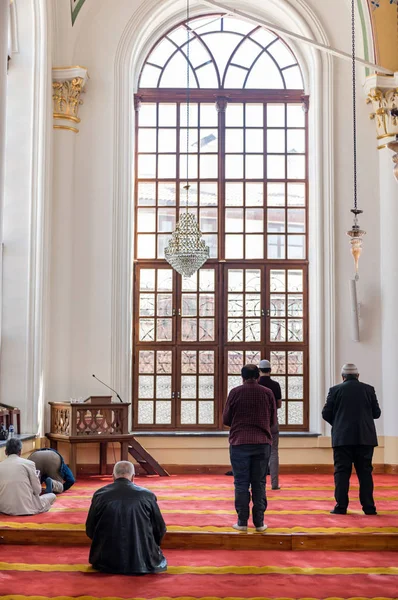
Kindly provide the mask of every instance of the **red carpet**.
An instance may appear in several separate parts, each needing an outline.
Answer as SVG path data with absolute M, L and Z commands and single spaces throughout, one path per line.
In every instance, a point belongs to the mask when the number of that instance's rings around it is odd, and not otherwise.
M 268 504 L 266 519 L 270 532 L 290 533 L 295 532 L 389 532 L 398 533 L 398 476 L 375 475 L 375 495 L 379 516 L 363 516 L 358 499 L 358 487 L 356 477 L 352 478 L 349 512 L 347 516 L 330 515 L 329 511 L 334 505 L 332 475 L 285 475 L 281 477 L 282 490 L 277 491 L 267 490 Z M 231 531 L 231 525 L 235 522 L 233 478 L 225 476 L 192 476 L 182 476 L 137 478 L 136 483 L 153 490 L 156 494 L 169 531 Z M 97 476 L 79 480 L 68 492 L 59 496 L 50 512 L 32 517 L 11 517 L 0 514 L 0 526 L 29 529 L 55 527 L 61 529 L 83 529 L 92 494 L 98 488 L 110 482 L 110 477 Z
M 232 551 L 168 551 L 166 555 L 169 563 L 169 571 L 164 574 L 141 577 L 130 577 L 98 574 L 87 565 L 88 548 L 32 547 L 8 546 L 0 548 L 0 600 L 44 598 L 124 598 L 162 599 L 213 598 L 300 599 L 353 598 L 396 598 L 398 587 L 398 553 L 384 553 L 300 552 Z

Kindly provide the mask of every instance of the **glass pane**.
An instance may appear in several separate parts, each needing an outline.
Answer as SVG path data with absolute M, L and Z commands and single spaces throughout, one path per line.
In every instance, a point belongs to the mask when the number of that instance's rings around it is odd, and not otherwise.
M 157 319 L 157 326 L 156 337 L 157 341 L 172 341 L 172 319 Z
M 226 232 L 243 232 L 243 209 L 235 208 L 227 208 L 225 211 L 225 228 Z
M 245 242 L 245 259 L 264 259 L 264 235 L 246 235 Z
M 197 393 L 196 388 L 196 376 L 182 375 L 181 378 L 181 398 L 185 399 L 186 398 L 196 398 Z
M 270 297 L 270 315 L 273 317 L 286 317 L 286 304 L 285 306 L 286 300 L 285 295 L 280 295 L 272 294 Z
M 288 399 L 301 399 L 304 397 L 303 390 L 303 377 L 290 376 L 288 379 Z
M 199 393 L 198 397 L 202 399 L 209 399 L 214 398 L 214 376 L 208 375 L 199 376 Z
M 270 319 L 270 340 L 273 342 L 286 342 L 286 324 L 284 319 Z
M 195 294 L 183 294 L 182 297 L 182 316 L 196 316 L 197 314 L 197 295 Z
M 268 209 L 267 214 L 267 232 L 276 232 L 280 233 L 285 232 L 285 210 L 283 209 L 271 208 L 273 209 Z
M 245 317 L 261 317 L 261 298 L 260 294 L 246 294 L 245 299 Z
M 145 179 L 151 179 L 156 177 L 156 155 L 153 154 L 149 155 L 142 155 L 142 154 L 138 156 L 138 177 Z
M 262 153 L 264 148 L 264 136 L 263 129 L 247 129 L 246 132 L 246 146 L 245 151 L 251 153 L 249 152 L 258 153 Z
M 267 127 L 285 127 L 285 104 L 267 104 Z
M 268 54 L 263 53 L 253 66 L 247 81 L 245 88 L 264 89 L 283 89 L 285 86 L 278 68 L 273 60 Z
M 248 182 L 250 183 L 246 183 L 246 197 L 245 202 L 246 206 L 263 206 L 263 183 L 254 183 Z
M 276 41 L 269 47 L 269 51 L 275 59 L 281 69 L 288 66 L 297 63 L 292 53 L 288 47 L 280 39 Z
M 158 155 L 158 178 L 170 178 L 174 179 L 176 176 L 176 155 L 172 154 L 167 154 L 163 155 Z
M 139 373 L 154 373 L 154 351 L 140 351 L 139 354 Z
M 288 206 L 305 206 L 305 183 L 288 183 Z
M 200 156 L 200 178 L 205 179 L 216 179 L 218 174 L 218 156 L 214 154 L 204 154 Z
M 199 342 L 210 341 L 214 341 L 215 337 L 215 324 L 214 319 L 199 319 Z
M 172 153 L 176 152 L 176 129 L 167 128 L 169 129 L 159 129 L 158 138 L 158 152 L 163 152 Z
M 300 70 L 298 66 L 294 66 L 284 70 L 283 73 L 287 89 L 303 89 L 303 82 Z
M 199 373 L 214 373 L 214 351 L 210 351 L 204 350 L 206 351 L 199 351 Z
M 246 155 L 246 170 L 245 175 L 246 179 L 263 179 L 264 167 L 264 160 L 263 155 Z
M 138 152 L 150 152 L 154 153 L 157 151 L 156 142 L 156 129 L 143 128 L 139 128 L 138 135 Z
M 244 366 L 243 361 L 243 351 L 234 350 L 232 351 L 228 351 L 228 373 L 235 374 L 240 374 L 243 367 Z
M 157 287 L 158 291 L 172 291 L 173 287 L 173 273 L 172 269 L 158 269 L 157 276 Z
M 149 64 L 145 65 L 140 78 L 140 87 L 151 87 L 149 88 L 157 87 L 159 78 L 161 71 L 160 67 L 156 67 Z M 141 123 L 141 119 L 140 120 Z
M 245 342 L 256 342 L 261 341 L 261 328 L 259 319 L 245 319 Z
M 172 316 L 172 294 L 157 294 L 157 316 L 164 316 L 162 317 Z
M 141 126 L 156 126 L 157 122 L 157 117 L 156 104 L 142 103 L 138 114 L 139 124 Z
M 280 156 L 276 155 L 267 155 L 267 175 L 268 179 L 285 179 L 285 156 L 283 155 Z
M 212 317 L 215 313 L 215 298 L 214 294 L 200 294 L 199 299 L 199 315 L 202 316 Z
M 190 127 L 194 127 L 198 125 L 198 104 L 190 102 L 189 105 L 189 123 Z M 187 116 L 188 118 L 187 109 L 188 108 L 186 103 L 182 103 L 180 106 L 180 127 L 187 127 Z
M 273 374 L 282 374 L 286 373 L 286 355 L 285 351 L 271 351 L 270 360 Z
M 176 222 L 176 212 L 174 208 L 158 208 L 158 232 L 172 232 L 175 230 Z
M 176 125 L 176 121 L 177 113 L 176 104 L 170 103 L 159 103 L 158 108 L 159 111 L 158 116 L 158 124 L 161 128 L 161 126 L 167 126 L 171 127 Z
M 153 401 L 138 401 L 138 424 L 153 424 L 154 416 L 154 405 Z
M 287 104 L 287 127 L 305 127 L 305 113 L 303 109 L 303 104 Z
M 278 421 L 280 425 L 285 425 L 286 423 L 286 402 L 282 402 L 282 404 L 281 408 L 277 411 L 278 413 Z
M 172 351 L 157 351 L 156 356 L 156 366 L 158 374 L 163 373 L 172 373 Z
M 263 232 L 263 209 L 249 208 L 251 209 L 246 209 L 245 213 L 246 219 L 246 233 L 257 232 Z
M 267 188 L 267 202 L 269 206 L 285 206 L 285 184 L 281 183 L 268 183 Z
M 288 259 L 301 259 L 305 258 L 305 246 L 306 240 L 305 236 L 299 235 L 288 235 Z
M 242 380 L 241 376 L 236 375 L 228 376 L 228 393 L 234 388 L 239 386 L 242 385 Z
M 301 295 L 289 295 L 288 298 L 288 316 L 299 317 L 303 317 L 303 296 Z
M 171 376 L 157 376 L 156 381 L 156 398 L 159 399 L 167 398 L 171 398 Z
M 140 294 L 139 305 L 139 316 L 155 316 L 155 294 Z
M 217 232 L 217 208 L 202 208 L 199 212 L 200 217 L 199 226 L 202 232 Z
M 186 180 L 189 172 L 189 178 L 194 178 L 195 180 L 198 176 L 198 160 L 197 155 L 188 155 L 180 154 L 180 179 Z M 179 202 L 185 207 L 185 196 L 184 198 L 184 202 Z M 192 188 L 190 191 L 190 196 L 192 193 Z M 188 159 L 188 165 L 186 164 Z
M 288 209 L 287 214 L 288 228 L 288 232 L 293 233 L 305 233 L 305 219 L 306 213 L 305 209 L 298 209 Z
M 227 259 L 235 259 L 243 258 L 243 235 L 235 235 L 227 234 L 225 237 L 225 255 Z
M 298 269 L 296 270 L 288 269 L 288 292 L 303 292 L 303 271 Z
M 197 354 L 195 350 L 189 351 L 182 351 L 181 356 L 181 373 L 196 373 L 197 365 L 196 367 Z
M 167 182 L 169 183 L 158 183 L 158 206 L 174 206 L 176 203 L 176 187 L 175 183 Z
M 281 388 L 281 393 L 282 399 L 285 399 L 286 397 L 286 377 L 278 376 L 273 376 L 273 379 L 278 382 Z
M 288 342 L 303 342 L 303 321 L 296 319 L 288 319 Z
M 228 153 L 242 153 L 244 149 L 244 129 L 226 129 L 225 134 L 225 151 Z
M 268 235 L 268 258 L 273 259 L 285 259 L 285 235 Z
M 285 270 L 271 270 L 270 284 L 270 288 L 271 292 L 286 292 L 286 274 Z
M 238 292 L 243 291 L 244 287 L 244 274 L 243 270 L 239 269 L 228 269 L 228 292 Z
M 210 104 L 206 104 L 202 103 L 200 106 L 200 122 L 202 126 L 216 126 L 218 122 L 218 114 L 214 103 Z
M 305 156 L 301 155 L 287 155 L 287 175 L 288 179 L 305 179 Z
M 171 424 L 171 401 L 157 401 L 156 404 L 156 424 Z
M 218 240 L 218 236 L 215 234 L 203 234 L 203 239 L 205 243 L 209 248 L 209 258 L 217 258 L 218 252 L 218 246 L 217 248 Z
M 288 425 L 303 425 L 303 402 L 288 402 Z
M 245 363 L 248 364 L 254 364 L 258 365 L 261 359 L 261 353 L 257 351 L 246 351 L 245 354 Z
M 245 292 L 261 292 L 261 271 L 257 269 L 245 269 L 245 280 L 246 278 L 245 287 Z
M 258 56 L 262 50 L 259 45 L 255 43 L 248 37 L 239 47 L 235 53 L 233 59 L 234 64 L 242 65 L 242 66 L 246 67 L 245 72 L 252 64 Z M 250 26 L 248 23 L 244 23 L 250 31 Z M 235 30 L 235 24 L 234 27 Z
M 199 148 L 198 137 L 198 130 L 195 128 L 181 128 L 180 131 L 180 153 L 197 153 Z M 189 131 L 189 137 L 187 136 Z
M 250 103 L 246 105 L 246 127 L 263 127 L 263 104 L 254 104 Z
M 209 425 L 214 423 L 214 402 L 208 401 L 199 401 L 199 424 L 209 424 Z
M 243 183 L 226 183 L 225 190 L 226 198 L 225 203 L 226 201 L 226 206 L 243 206 Z
M 181 424 L 192 425 L 196 424 L 196 402 L 188 401 L 181 401 Z
M 215 290 L 215 273 L 213 269 L 201 269 L 199 272 L 199 291 L 206 291 L 210 292 Z
M 243 155 L 225 155 L 225 175 L 227 179 L 243 179 Z
M 181 337 L 182 341 L 192 342 L 197 340 L 197 320 L 195 319 L 183 318 L 182 320 Z
M 230 127 L 236 127 L 243 126 L 243 104 L 228 103 L 226 111 L 226 125 Z
M 156 203 L 156 183 L 139 183 L 138 186 L 138 203 L 137 201 L 138 206 L 150 205 L 154 206 Z
M 200 206 L 217 206 L 217 200 L 218 202 L 217 195 L 218 197 L 217 190 L 217 183 L 206 183 L 200 182 Z
M 197 273 L 195 273 L 190 277 L 184 277 L 182 280 L 182 291 L 196 291 L 197 289 Z
M 285 129 L 267 129 L 267 154 L 274 153 L 285 153 Z
M 138 379 L 138 398 L 154 398 L 154 377 L 149 375 L 140 375 Z
M 156 46 L 150 55 L 149 60 L 150 63 L 161 66 L 164 66 L 169 57 L 173 54 L 175 50 L 175 46 L 167 38 L 163 38 Z
M 239 342 L 243 341 L 243 319 L 228 319 L 228 342 Z
M 138 208 L 137 213 L 137 232 L 156 232 L 156 208 Z
M 305 129 L 300 130 L 294 129 L 288 129 L 287 134 L 287 153 L 305 153 Z
M 206 152 L 214 153 L 218 153 L 218 133 L 217 129 L 200 129 L 199 144 L 198 143 L 200 153 L 208 153 Z M 202 176 L 203 178 L 203 171 Z
M 154 319 L 139 319 L 139 341 L 146 342 L 150 342 L 155 340 L 155 328 Z
M 297 374 L 303 374 L 303 352 L 299 351 L 288 351 L 288 373 L 296 375 Z
M 228 317 L 243 317 L 244 311 L 244 303 L 243 298 L 244 298 L 243 294 L 228 294 Z

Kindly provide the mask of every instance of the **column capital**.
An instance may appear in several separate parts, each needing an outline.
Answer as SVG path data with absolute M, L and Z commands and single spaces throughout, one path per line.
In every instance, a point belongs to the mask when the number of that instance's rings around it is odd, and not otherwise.
M 82 103 L 81 94 L 88 79 L 88 72 L 85 67 L 75 66 L 70 67 L 55 67 L 52 69 L 53 89 L 53 105 L 54 129 L 63 129 L 72 131 L 76 133 L 79 131 L 75 125 L 81 122 L 78 116 L 79 107 Z
M 393 142 L 398 134 L 398 71 L 392 76 L 388 76 L 377 74 L 372 75 L 367 78 L 364 85 L 364 89 L 367 99 L 367 103 L 372 105 L 372 111 L 369 118 L 375 121 L 378 147 L 380 149 L 386 148 L 389 142 Z

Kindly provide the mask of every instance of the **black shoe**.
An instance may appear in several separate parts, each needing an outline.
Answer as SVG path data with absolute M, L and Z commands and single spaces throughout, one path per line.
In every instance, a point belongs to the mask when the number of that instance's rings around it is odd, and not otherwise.
M 272 490 L 279 490 L 282 488 L 279 486 L 272 486 Z
M 47 477 L 45 481 L 46 485 L 45 494 L 48 494 L 53 492 L 53 483 L 51 478 L 49 477 Z
M 334 509 L 330 511 L 330 514 L 334 514 L 345 515 L 347 514 L 347 510 L 345 509 L 340 509 L 335 507 Z
M 376 510 L 370 511 L 364 511 L 366 510 L 363 511 L 365 515 L 376 515 L 378 514 Z

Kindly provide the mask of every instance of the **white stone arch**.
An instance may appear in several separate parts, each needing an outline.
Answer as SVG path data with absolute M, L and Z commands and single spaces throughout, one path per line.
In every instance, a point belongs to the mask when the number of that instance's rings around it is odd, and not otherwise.
M 112 253 L 112 338 L 111 343 L 112 385 L 125 398 L 131 400 L 132 380 L 132 276 L 133 204 L 131 200 L 133 185 L 133 166 L 134 121 L 133 98 L 141 68 L 154 42 L 185 18 L 185 11 L 179 2 L 172 0 L 160 3 L 156 0 L 150 0 L 135 13 L 127 24 L 121 37 L 115 59 L 114 166 Z M 320 412 L 328 386 L 334 381 L 336 374 L 335 368 L 334 243 L 334 202 L 333 129 L 333 62 L 331 56 L 304 45 L 299 46 L 290 39 L 286 41 L 297 57 L 302 69 L 306 91 L 311 91 L 309 128 L 310 180 L 310 287 L 310 430 L 322 433 L 323 427 Z M 329 43 L 325 29 L 305 0 L 296 0 L 294 7 L 282 0 L 270 0 L 266 4 L 258 0 L 230 2 L 235 7 L 246 11 L 325 44 Z M 191 5 L 191 16 L 210 13 L 209 7 L 199 3 Z

